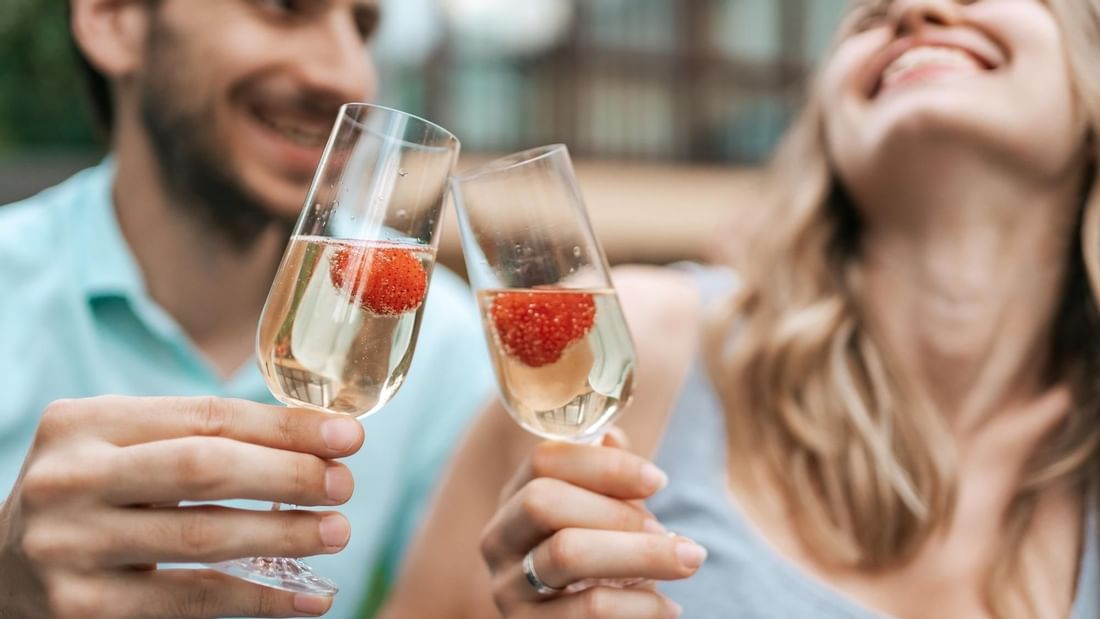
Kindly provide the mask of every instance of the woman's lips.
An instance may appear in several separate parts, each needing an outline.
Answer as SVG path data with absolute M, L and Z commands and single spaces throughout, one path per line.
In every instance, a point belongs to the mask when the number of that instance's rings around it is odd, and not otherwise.
M 868 80 L 867 95 L 873 99 L 885 88 L 924 76 L 949 72 L 986 72 L 998 69 L 1006 62 L 1004 52 L 990 40 L 977 32 L 965 28 L 916 37 L 908 37 L 896 40 L 877 55 L 866 73 Z
M 940 46 L 918 46 L 910 49 L 896 58 L 881 74 L 877 94 L 902 83 L 914 81 L 924 77 L 945 73 L 976 73 L 988 70 L 985 65 L 967 51 L 956 48 Z

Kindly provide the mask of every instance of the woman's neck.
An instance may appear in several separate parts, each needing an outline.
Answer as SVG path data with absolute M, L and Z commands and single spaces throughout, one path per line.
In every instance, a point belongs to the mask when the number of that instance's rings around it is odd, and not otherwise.
M 904 213 L 903 217 L 868 217 L 861 243 L 861 297 L 869 324 L 905 375 L 915 377 L 916 386 L 947 418 L 958 431 L 976 428 L 998 411 L 1035 398 L 1046 389 L 1053 331 L 1064 293 L 1080 195 L 1080 178 L 1069 178 L 1063 183 L 1038 187 L 1007 181 L 1003 175 L 982 174 L 972 171 L 898 188 L 889 207 L 891 214 Z

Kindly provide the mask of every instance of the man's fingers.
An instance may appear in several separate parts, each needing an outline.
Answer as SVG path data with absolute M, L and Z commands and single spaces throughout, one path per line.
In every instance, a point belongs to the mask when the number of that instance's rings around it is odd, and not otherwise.
M 616 579 L 673 580 L 687 578 L 696 572 L 706 558 L 706 551 L 689 539 L 656 534 L 597 531 L 582 529 L 565 529 L 557 533 L 534 549 L 532 557 L 535 571 L 541 581 L 550 587 L 563 588 L 575 583 L 591 579 L 599 580 Z M 540 599 L 540 595 L 530 585 L 519 561 L 500 575 L 500 581 L 494 584 L 501 596 L 517 596 L 531 601 Z
M 668 482 L 666 474 L 646 459 L 622 449 L 607 447 L 554 442 L 545 442 L 538 445 L 527 462 L 513 478 L 506 489 L 506 497 L 516 492 L 531 480 L 543 477 L 556 478 L 597 493 L 625 500 L 646 499 L 664 487 Z
M 58 617 L 89 619 L 212 619 L 220 617 L 287 617 L 316 616 L 328 611 L 332 599 L 303 596 L 254 584 L 209 570 L 158 570 L 154 571 L 121 573 L 106 577 L 71 579 L 59 588 L 54 611 Z
M 251 556 L 279 556 L 298 557 L 339 552 L 350 539 L 350 524 L 344 516 L 335 512 L 291 511 L 260 511 L 240 510 L 214 506 L 195 506 L 170 509 L 137 509 L 113 510 L 104 514 L 112 521 L 100 526 L 102 542 L 96 554 L 100 565 L 108 567 L 130 566 L 135 564 L 213 562 Z
M 106 396 L 60 403 L 50 408 L 51 426 L 82 429 L 93 433 L 118 446 L 123 446 L 189 436 L 222 437 L 274 448 L 313 454 L 326 459 L 351 455 L 361 447 L 364 435 L 361 425 L 351 417 L 301 409 L 266 405 L 240 400 L 205 397 L 189 398 L 167 397 L 143 398 Z M 67 415 L 74 418 L 80 423 L 68 423 Z
M 509 616 L 518 619 L 557 619 L 567 617 L 571 619 L 676 619 L 682 612 L 679 606 L 655 591 L 643 589 L 620 589 L 604 587 L 596 587 L 574 595 L 562 596 L 542 603 L 526 605 Z
M 275 449 L 228 439 L 190 436 L 183 438 L 139 444 L 115 450 L 110 455 L 113 473 L 109 483 L 101 489 L 105 500 L 116 505 L 159 504 L 182 500 L 199 501 L 250 499 L 311 506 L 332 506 L 346 502 L 355 490 L 351 471 L 343 464 L 325 460 L 313 455 Z
M 500 508 L 483 534 L 482 553 L 491 565 L 511 561 L 561 529 L 576 528 L 661 533 L 665 530 L 644 507 L 604 496 L 557 479 L 541 478 L 532 481 Z

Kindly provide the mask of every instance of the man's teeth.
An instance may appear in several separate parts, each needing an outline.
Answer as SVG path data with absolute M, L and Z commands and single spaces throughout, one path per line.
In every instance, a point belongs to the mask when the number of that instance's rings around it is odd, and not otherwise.
M 911 71 L 930 66 L 953 68 L 981 70 L 985 68 L 970 54 L 957 48 L 930 46 L 920 46 L 907 51 L 890 64 L 883 73 L 882 85 L 888 85 L 896 81 L 905 74 Z
M 323 131 L 313 130 L 299 126 L 288 124 L 262 114 L 256 114 L 256 116 L 261 122 L 281 135 L 285 138 L 302 146 L 310 148 L 315 148 L 323 146 L 327 136 Z

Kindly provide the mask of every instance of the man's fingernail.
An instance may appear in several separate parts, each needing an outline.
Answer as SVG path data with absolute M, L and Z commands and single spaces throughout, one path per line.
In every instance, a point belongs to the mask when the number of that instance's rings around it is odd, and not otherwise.
M 664 534 L 668 532 L 666 528 L 657 520 L 652 518 L 647 518 L 643 524 L 643 528 L 646 532 L 658 534 Z
M 321 426 L 321 435 L 326 446 L 332 450 L 343 451 L 350 449 L 358 439 L 360 430 L 358 427 L 359 423 L 355 419 L 349 418 L 338 418 L 325 421 Z
M 320 597 L 302 594 L 296 594 L 293 599 L 294 611 L 309 615 L 318 616 L 328 611 L 332 603 L 332 598 Z
M 319 525 L 320 533 L 320 537 L 323 544 L 330 549 L 339 549 L 344 547 L 350 538 L 350 527 L 346 519 L 339 515 L 334 514 L 323 517 Z
M 679 562 L 685 567 L 693 570 L 702 565 L 707 556 L 707 551 L 701 546 L 689 540 L 678 541 L 676 547 L 676 552 Z
M 648 463 L 642 467 L 641 474 L 642 481 L 645 486 L 655 492 L 664 488 L 668 482 L 668 476 L 656 466 L 650 463 Z
M 354 490 L 354 481 L 348 467 L 332 464 L 327 467 L 325 474 L 325 488 L 326 496 L 335 504 L 339 504 L 348 500 L 351 496 Z

